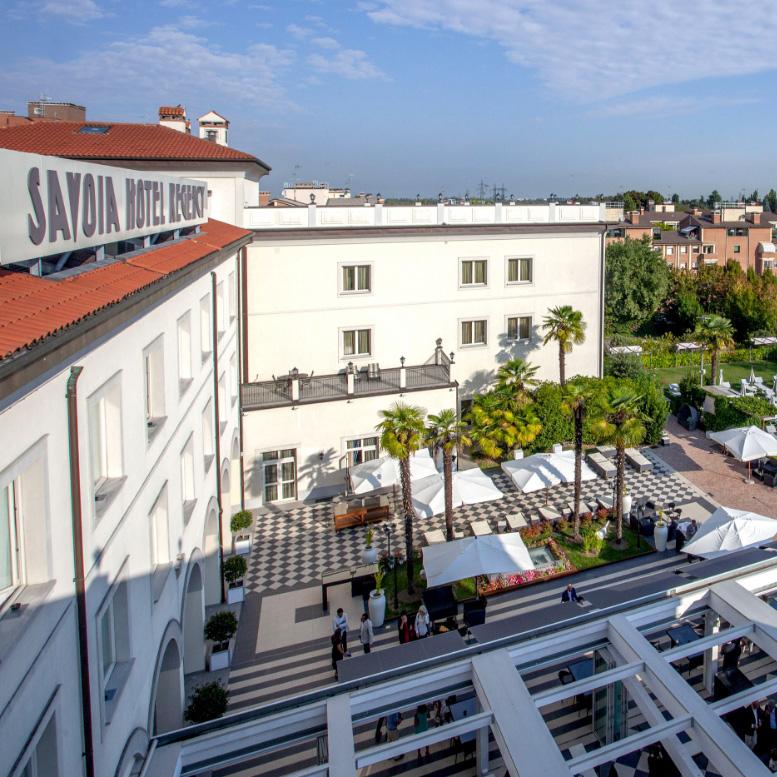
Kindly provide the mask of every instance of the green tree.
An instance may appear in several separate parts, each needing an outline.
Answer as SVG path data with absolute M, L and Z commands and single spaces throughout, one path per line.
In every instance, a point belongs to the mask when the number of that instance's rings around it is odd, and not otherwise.
M 628 212 L 628 211 L 632 211 L 637 210 L 639 206 L 636 199 L 634 197 L 630 192 L 626 192 L 623 196 L 624 210 Z
M 562 407 L 565 414 L 572 417 L 574 424 L 575 471 L 573 507 L 574 533 L 575 539 L 580 540 L 580 511 L 582 484 L 582 471 L 584 427 L 588 403 L 592 396 L 590 390 L 582 383 L 571 382 L 564 389 L 564 398 Z
M 414 512 L 412 502 L 412 488 L 410 468 L 410 457 L 424 445 L 426 431 L 424 423 L 425 409 L 398 402 L 387 410 L 379 411 L 383 420 L 375 427 L 380 434 L 380 447 L 399 461 L 405 534 L 408 593 L 414 593 L 414 557 L 413 538 Z
M 676 205 L 680 204 L 680 199 L 679 194 L 675 193 L 674 192 L 671 196 L 671 202 Z
M 471 440 L 464 432 L 464 426 L 453 409 L 445 409 L 437 414 L 428 416 L 427 441 L 435 451 L 441 451 L 443 456 L 443 470 L 445 489 L 444 495 L 445 509 L 446 538 L 449 542 L 454 539 L 453 516 L 453 476 L 452 465 L 453 453 L 471 445 Z
M 479 447 L 482 453 L 489 458 L 497 461 L 503 459 L 513 448 L 529 446 L 541 431 L 541 425 L 533 410 L 531 402 L 504 391 L 497 390 L 474 396 L 468 415 L 465 420 L 470 424 L 470 437 Z
M 734 345 L 733 328 L 729 319 L 715 315 L 705 315 L 700 320 L 694 333 L 695 339 L 711 352 L 711 359 L 712 385 L 717 384 L 719 354 L 721 350 L 728 349 Z
M 499 367 L 496 376 L 496 386 L 499 391 L 506 390 L 521 398 L 526 398 L 530 387 L 536 386 L 538 382 L 535 377 L 538 367 L 521 358 L 515 358 L 509 360 Z
M 625 481 L 625 449 L 639 444 L 643 439 L 646 432 L 640 407 L 641 397 L 628 385 L 615 384 L 610 386 L 605 396 L 601 397 L 597 417 L 592 426 L 595 435 L 599 442 L 614 445 L 616 449 L 616 499 L 615 503 L 616 533 L 616 544 L 623 545 L 623 500 Z
M 611 243 L 606 250 L 606 274 L 605 309 L 609 326 L 619 329 L 635 329 L 654 315 L 666 297 L 670 282 L 671 270 L 660 254 L 652 249 L 649 236 L 637 240 L 627 239 L 623 242 Z
M 557 341 L 559 352 L 559 369 L 560 383 L 562 387 L 566 384 L 565 365 L 566 354 L 572 351 L 573 345 L 579 345 L 584 342 L 586 325 L 581 312 L 568 305 L 563 305 L 549 309 L 549 315 L 544 317 L 543 328 L 546 332 L 543 342 L 544 346 L 553 341 Z
M 773 212 L 777 211 L 777 193 L 773 188 L 768 192 L 765 197 L 765 202 L 768 206 L 768 209 Z
M 719 192 L 716 189 L 711 192 L 706 201 L 709 208 L 713 208 L 723 200 Z
M 573 440 L 573 430 L 571 417 L 566 416 L 563 411 L 562 404 L 564 395 L 562 387 L 556 382 L 549 381 L 541 383 L 533 392 L 531 409 L 541 426 L 541 430 L 534 440 L 526 448 L 527 452 L 532 453 L 550 449 L 554 443 Z

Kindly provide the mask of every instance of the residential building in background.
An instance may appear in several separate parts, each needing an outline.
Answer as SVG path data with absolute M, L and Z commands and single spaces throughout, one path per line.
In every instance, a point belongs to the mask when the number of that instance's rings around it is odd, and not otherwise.
M 67 102 L 57 102 L 44 98 L 27 103 L 27 112 L 28 118 L 35 120 L 82 122 L 86 120 L 86 107 Z
M 331 200 L 351 198 L 351 189 L 341 187 L 331 187 L 328 183 L 315 181 L 285 183 L 282 190 L 282 197 L 307 205 L 311 203 L 318 205 L 326 205 Z
M 228 137 L 229 121 L 219 114 L 214 111 L 211 111 L 199 117 L 198 122 L 199 137 L 210 142 L 213 142 L 223 146 L 228 146 Z

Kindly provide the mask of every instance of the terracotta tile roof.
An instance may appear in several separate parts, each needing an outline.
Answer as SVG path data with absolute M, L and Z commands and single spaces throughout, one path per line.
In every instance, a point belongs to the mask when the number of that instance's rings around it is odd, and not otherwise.
M 0 147 L 17 151 L 77 159 L 204 161 L 239 161 L 256 163 L 270 170 L 268 166 L 253 155 L 156 124 L 138 124 L 103 122 L 58 122 L 34 122 L 4 129 L 0 134 Z M 90 127 L 108 127 L 106 133 L 81 131 Z
M 250 231 L 210 219 L 201 229 L 200 233 L 170 245 L 164 245 L 147 251 L 132 258 L 59 280 L 0 269 L 0 361 L 74 325 L 106 307 L 117 303 L 137 292 L 241 239 L 252 235 Z

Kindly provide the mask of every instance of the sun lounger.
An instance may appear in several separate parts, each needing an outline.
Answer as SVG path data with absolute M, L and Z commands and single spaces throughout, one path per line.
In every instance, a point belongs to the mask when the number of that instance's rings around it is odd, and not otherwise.
M 424 532 L 424 538 L 427 545 L 431 545 L 445 542 L 446 541 L 444 533 L 440 529 L 437 529 Z
M 599 446 L 593 450 L 599 453 L 603 456 L 608 459 L 614 459 L 616 455 L 616 448 L 613 446 Z
M 643 454 L 636 449 L 630 448 L 625 450 L 625 455 L 627 463 L 639 472 L 647 472 L 652 471 L 653 465 Z
M 506 516 L 506 522 L 510 531 L 516 531 L 528 525 L 528 524 L 522 512 L 518 512 Z
M 494 533 L 493 532 L 488 522 L 484 520 L 478 521 L 470 521 L 469 525 L 471 529 L 474 536 L 482 536 Z
M 596 507 L 596 503 L 588 502 L 587 500 L 581 499 L 580 504 L 580 509 L 581 513 L 589 512 L 593 512 Z M 571 515 L 574 513 L 574 502 L 570 502 L 565 506 L 568 514 Z
M 586 458 L 589 465 L 599 476 L 606 479 L 612 477 L 616 474 L 617 469 L 613 463 L 599 452 L 591 452 Z
M 609 496 L 604 495 L 602 496 L 597 496 L 596 499 L 598 506 L 608 510 L 613 508 L 613 499 Z
M 538 512 L 543 519 L 550 521 L 555 521 L 561 518 L 562 516 L 556 508 L 549 506 L 544 506 L 539 508 Z

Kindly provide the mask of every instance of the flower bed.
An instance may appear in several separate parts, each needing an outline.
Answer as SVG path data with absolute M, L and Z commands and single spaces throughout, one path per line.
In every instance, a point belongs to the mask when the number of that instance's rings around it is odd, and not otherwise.
M 547 541 L 541 544 L 533 544 L 528 547 L 547 547 L 557 561 L 551 566 L 527 571 L 511 575 L 497 575 L 490 578 L 482 578 L 479 587 L 481 593 L 487 595 L 509 591 L 524 585 L 550 579 L 568 574 L 576 570 L 564 551 L 551 536 Z

